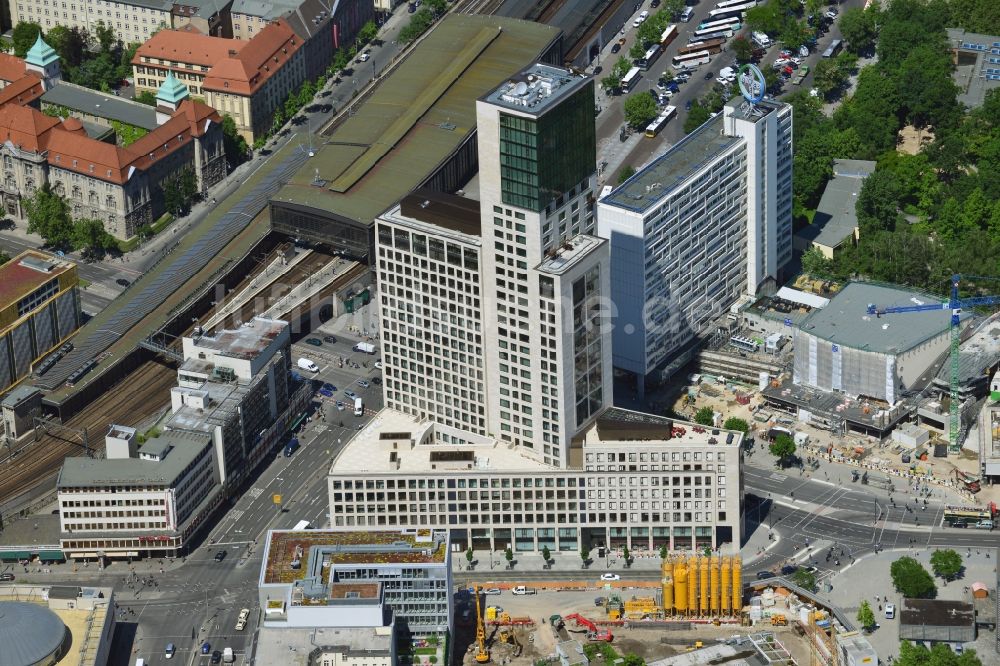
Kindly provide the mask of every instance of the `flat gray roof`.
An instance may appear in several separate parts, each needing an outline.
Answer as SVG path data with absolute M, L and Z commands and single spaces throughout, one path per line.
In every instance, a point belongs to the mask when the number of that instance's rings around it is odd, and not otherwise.
M 162 461 L 143 460 L 136 458 L 110 459 L 94 459 L 83 457 L 66 457 L 58 478 L 57 487 L 95 487 L 128 482 L 158 486 L 170 486 L 190 463 L 206 448 L 211 447 L 212 440 L 209 434 L 171 431 L 158 436 L 157 448 L 173 447 Z
M 947 34 L 951 47 L 964 56 L 959 58 L 953 77 L 960 90 L 957 100 L 973 108 L 981 106 L 988 91 L 1000 85 L 1000 36 L 972 33 L 959 29 L 949 28 Z M 970 61 L 967 55 L 975 55 L 974 61 Z
M 869 283 L 853 282 L 847 284 L 824 308 L 815 310 L 798 326 L 804 332 L 848 347 L 883 353 L 902 353 L 948 330 L 951 315 L 948 309 L 885 315 L 878 317 L 866 314 L 868 304 L 882 306 L 902 306 L 945 302 L 944 298 L 916 291 Z
M 514 75 L 483 98 L 487 102 L 509 110 L 540 116 L 583 87 L 591 79 L 576 75 L 568 70 L 541 63 L 535 63 Z
M 116 96 L 67 83 L 60 83 L 45 91 L 41 98 L 43 103 L 60 105 L 75 111 L 130 124 L 148 130 L 158 127 L 155 108 L 147 105 L 122 99 Z
M 835 160 L 834 177 L 827 184 L 811 224 L 798 233 L 799 237 L 824 246 L 835 248 L 852 235 L 857 224 L 856 202 L 865 178 L 874 170 L 876 163 L 857 160 L 845 161 L 852 164 L 838 164 L 840 160 Z M 838 173 L 838 166 L 842 169 Z
M 663 196 L 679 186 L 690 177 L 692 173 L 740 141 L 740 137 L 727 136 L 722 133 L 723 117 L 721 112 L 673 146 L 602 199 L 603 203 L 642 213 L 657 203 Z
M 22 384 L 11 390 L 2 400 L 2 406 L 7 407 L 14 408 L 21 402 L 31 397 L 40 392 L 38 388 L 33 386 Z

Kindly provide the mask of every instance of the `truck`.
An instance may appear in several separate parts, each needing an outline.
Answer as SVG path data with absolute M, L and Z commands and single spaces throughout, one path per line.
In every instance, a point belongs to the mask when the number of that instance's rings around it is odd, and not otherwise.
M 364 342 L 360 342 L 353 346 L 353 350 L 356 352 L 360 352 L 372 355 L 376 354 L 376 348 L 372 343 Z
M 512 590 L 513 595 L 532 595 L 536 594 L 536 589 L 534 588 L 523 586 L 515 586 Z
M 809 66 L 803 65 L 798 69 L 792 80 L 793 85 L 800 85 L 809 73 Z
M 284 457 L 291 457 L 294 452 L 299 446 L 299 439 L 293 436 L 287 444 L 284 450 Z
M 223 663 L 234 663 L 235 658 L 234 657 L 234 653 L 232 647 L 225 647 L 223 651 Z

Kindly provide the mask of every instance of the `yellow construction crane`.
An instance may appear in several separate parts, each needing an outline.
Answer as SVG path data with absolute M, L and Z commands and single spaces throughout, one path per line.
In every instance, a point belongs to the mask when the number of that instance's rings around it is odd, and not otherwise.
M 476 662 L 482 664 L 490 661 L 490 655 L 486 647 L 485 629 L 480 606 L 480 585 L 474 586 L 474 602 L 476 609 L 476 637 L 478 646 L 478 650 L 475 656 Z

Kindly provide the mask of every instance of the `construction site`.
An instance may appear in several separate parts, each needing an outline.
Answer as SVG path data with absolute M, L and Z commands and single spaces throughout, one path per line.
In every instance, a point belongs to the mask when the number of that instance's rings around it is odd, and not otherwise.
M 463 664 L 539 663 L 588 664 L 598 658 L 611 665 L 627 655 L 635 655 L 647 664 L 670 665 L 720 663 L 743 657 L 747 663 L 774 664 L 849 664 L 848 658 L 875 654 L 842 613 L 823 607 L 810 593 L 783 582 L 745 586 L 739 556 L 680 556 L 668 557 L 662 564 L 659 584 L 625 580 L 539 586 L 507 585 L 458 591 L 456 607 L 456 655 L 464 654 Z

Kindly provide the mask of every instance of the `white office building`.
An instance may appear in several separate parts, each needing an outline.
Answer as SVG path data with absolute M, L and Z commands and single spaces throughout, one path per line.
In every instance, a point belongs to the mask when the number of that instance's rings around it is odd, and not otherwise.
M 703 125 L 605 197 L 598 203 L 598 235 L 611 241 L 611 294 L 616 314 L 613 334 L 614 366 L 637 376 L 640 394 L 647 379 L 655 381 L 682 365 L 697 338 L 707 332 L 712 322 L 745 295 L 772 288 L 792 253 L 792 109 L 788 105 L 764 101 L 753 108 L 740 98 L 726 104 L 723 113 Z
M 465 445 L 441 445 L 440 425 L 386 408 L 367 427 L 347 444 L 335 460 L 329 476 L 331 530 L 448 529 L 453 549 L 460 552 L 470 546 L 476 550 L 538 552 L 547 547 L 553 552 L 626 545 L 635 552 L 655 551 L 665 544 L 672 550 L 689 551 L 706 547 L 738 548 L 742 532 L 741 433 L 700 428 L 692 424 L 610 407 L 571 443 L 569 466 L 559 468 L 539 462 L 524 449 L 484 438 Z

